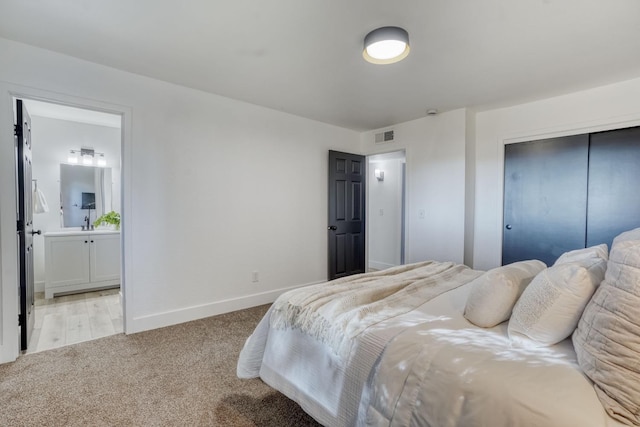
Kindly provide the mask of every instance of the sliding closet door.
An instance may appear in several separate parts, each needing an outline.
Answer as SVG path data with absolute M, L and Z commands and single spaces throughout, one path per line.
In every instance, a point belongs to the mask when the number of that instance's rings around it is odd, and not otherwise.
M 505 151 L 504 202 L 503 247 L 502 264 L 506 264 L 521 260 L 538 259 L 550 265 L 565 251 L 584 247 L 586 224 L 585 213 L 587 202 L 588 135 L 573 136 L 506 145 Z
M 587 224 L 587 246 L 605 243 L 611 248 L 611 241 L 620 233 L 640 226 L 640 127 L 591 134 L 589 170 Z

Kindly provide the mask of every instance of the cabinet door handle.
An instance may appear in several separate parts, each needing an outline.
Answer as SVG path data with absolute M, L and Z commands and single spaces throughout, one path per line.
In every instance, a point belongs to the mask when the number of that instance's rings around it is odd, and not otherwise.
M 91 240 L 91 244 L 92 243 L 95 241 Z
M 87 239 L 86 241 L 85 239 L 84 243 L 88 243 Z

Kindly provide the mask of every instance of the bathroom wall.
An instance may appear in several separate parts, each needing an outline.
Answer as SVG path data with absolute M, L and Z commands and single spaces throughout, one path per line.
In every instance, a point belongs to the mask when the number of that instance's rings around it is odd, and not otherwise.
M 401 234 L 403 209 L 402 208 L 402 175 L 404 159 L 396 158 L 379 158 L 373 155 L 374 159 L 369 159 L 368 176 L 368 199 L 369 213 L 367 219 L 369 231 L 368 254 L 369 267 L 380 270 L 401 264 L 401 248 L 402 238 Z M 376 168 L 384 172 L 384 178 L 381 182 L 374 175 Z
M 104 153 L 108 165 L 112 170 L 112 210 L 120 212 L 120 195 L 121 177 L 120 156 L 121 132 L 120 128 L 109 127 L 37 116 L 32 116 L 32 155 L 33 179 L 37 180 L 38 187 L 44 194 L 49 207 L 49 212 L 34 214 L 34 229 L 44 232 L 62 229 L 60 210 L 60 164 L 66 162 L 70 149 L 77 150 L 82 147 L 93 147 L 97 152 Z M 34 263 L 36 292 L 43 291 L 45 278 L 44 247 L 44 237 L 40 235 L 34 235 Z M 93 212 L 92 219 L 96 219 Z M 84 166 L 75 166 L 80 168 Z

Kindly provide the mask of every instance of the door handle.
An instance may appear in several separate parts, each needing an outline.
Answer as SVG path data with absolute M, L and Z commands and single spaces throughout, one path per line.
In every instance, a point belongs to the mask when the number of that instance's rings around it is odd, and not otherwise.
M 29 233 L 32 235 L 40 235 L 42 234 L 41 230 L 33 230 Z
M 335 226 L 331 225 L 333 226 L 328 226 L 328 230 L 335 231 L 337 230 L 337 226 Z
M 513 227 L 509 224 L 507 224 L 505 228 L 508 230 L 511 230 L 512 228 Z

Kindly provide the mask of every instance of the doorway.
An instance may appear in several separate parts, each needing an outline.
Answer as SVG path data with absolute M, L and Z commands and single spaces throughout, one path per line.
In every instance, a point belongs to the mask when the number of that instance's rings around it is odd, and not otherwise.
M 42 232 L 34 238 L 35 323 L 26 351 L 32 353 L 123 332 L 122 294 L 118 288 L 122 277 L 120 266 L 122 257 L 119 231 L 113 230 L 96 231 L 91 229 L 98 217 L 112 211 L 120 214 L 122 203 L 122 161 L 122 115 L 114 114 L 21 97 L 31 116 L 32 152 L 33 163 L 32 184 L 24 191 L 31 191 L 34 197 L 33 228 Z M 96 281 L 92 277 L 80 278 L 74 268 L 82 263 L 85 257 L 88 264 L 97 257 L 91 255 L 94 237 L 108 237 L 112 243 L 105 243 L 116 248 L 116 262 L 111 262 L 110 269 L 115 270 L 118 280 Z M 50 280 L 52 273 L 44 254 L 50 257 L 53 252 L 58 257 L 52 265 L 61 266 L 60 257 L 77 256 L 63 268 L 53 268 L 54 274 L 65 273 L 71 280 Z M 44 242 L 64 239 L 66 245 L 61 255 L 56 253 L 55 245 Z M 88 176 L 87 182 L 76 179 L 77 176 Z M 83 171 L 83 174 L 69 174 L 69 170 Z M 95 234 L 80 234 L 84 229 Z M 74 194 L 63 194 L 71 188 Z
M 361 155 L 330 150 L 328 154 L 329 167 L 328 174 L 329 181 L 328 196 L 328 281 L 366 271 L 366 248 L 365 244 L 366 224 L 366 208 L 365 204 L 366 196 L 366 158 Z
M 406 155 L 405 150 L 367 156 L 368 170 L 367 174 L 368 188 L 368 217 L 367 256 L 368 270 L 372 271 L 385 269 L 405 263 L 405 209 Z

